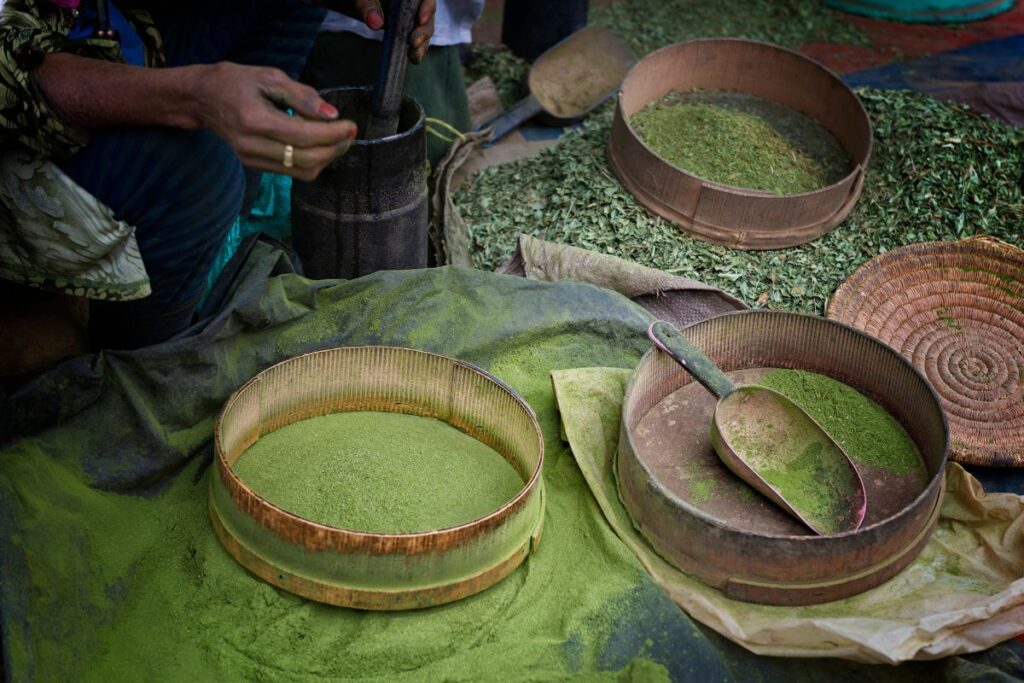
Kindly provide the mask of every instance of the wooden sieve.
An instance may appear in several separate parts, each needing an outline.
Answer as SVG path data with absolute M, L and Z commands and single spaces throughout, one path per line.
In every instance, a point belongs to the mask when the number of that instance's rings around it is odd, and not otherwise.
M 608 147 L 609 163 L 626 189 L 648 210 L 667 219 L 694 237 L 740 249 L 775 249 L 800 245 L 827 233 L 846 218 L 860 195 L 872 146 L 872 128 L 866 112 L 856 95 L 832 72 L 801 54 L 762 42 L 734 39 L 703 39 L 667 46 L 648 55 L 632 68 L 619 91 Z M 731 91 L 752 95 L 776 102 L 817 120 L 833 134 L 851 158 L 853 168 L 847 176 L 828 186 L 811 192 L 783 196 L 711 182 L 680 169 L 659 156 L 645 144 L 628 123 L 631 116 L 671 91 L 686 92 L 694 90 Z
M 431 353 L 398 347 L 363 346 L 328 349 L 287 359 L 256 375 L 229 398 L 215 426 L 215 470 L 211 478 L 209 509 L 216 535 L 231 555 L 251 572 L 269 583 L 312 600 L 360 609 L 395 610 L 425 607 L 453 601 L 484 590 L 512 572 L 539 543 L 545 508 L 542 482 L 543 438 L 534 414 L 526 402 L 497 378 L 467 363 Z M 233 466 L 245 450 L 265 434 L 300 420 L 346 411 L 385 411 L 441 419 L 499 452 L 521 476 L 525 484 L 513 498 L 486 516 L 457 526 L 428 532 L 394 534 L 368 533 L 324 525 L 290 513 L 256 494 L 234 473 Z
M 851 327 L 813 316 L 773 311 L 745 311 L 714 317 L 683 329 L 685 336 L 739 383 L 752 382 L 767 368 L 800 369 L 827 375 L 850 386 L 881 404 L 909 432 L 920 452 L 926 479 L 863 470 L 869 513 L 859 530 L 825 536 L 815 535 L 764 498 L 750 490 L 720 464 L 712 448 L 709 426 L 716 400 L 666 353 L 654 348 L 646 353 L 633 373 L 625 394 L 616 467 L 618 491 L 636 526 L 658 552 L 675 566 L 736 599 L 769 604 L 802 605 L 832 601 L 856 594 L 889 580 L 917 556 L 933 531 L 941 509 L 943 473 L 948 447 L 947 427 L 936 394 L 913 366 L 881 342 Z M 694 472 L 707 474 L 697 487 Z

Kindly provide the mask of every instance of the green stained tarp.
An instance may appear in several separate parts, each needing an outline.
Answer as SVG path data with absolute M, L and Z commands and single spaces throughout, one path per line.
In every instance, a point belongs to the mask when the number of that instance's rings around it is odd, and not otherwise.
M 1005 645 L 982 655 L 897 668 L 860 666 L 834 660 L 800 661 L 756 657 L 692 622 L 655 586 L 605 522 L 560 435 L 550 381 L 550 369 L 600 365 L 629 368 L 646 348 L 646 313 L 619 295 L 578 282 L 544 283 L 456 268 L 379 274 L 347 283 L 313 283 L 291 274 L 265 278 L 282 265 L 274 254 L 259 248 L 249 260 L 228 308 L 197 335 L 138 352 L 83 357 L 68 362 L 5 400 L 0 415 L 0 609 L 6 675 L 13 680 L 559 680 L 576 674 L 587 680 L 732 680 L 913 680 L 994 676 L 1024 671 L 1020 650 Z M 545 434 L 548 507 L 541 549 L 504 582 L 473 598 L 435 609 L 395 614 L 359 612 L 314 604 L 271 587 L 245 573 L 216 542 L 205 515 L 213 419 L 228 394 L 257 371 L 285 357 L 316 348 L 345 344 L 403 344 L 462 358 L 490 370 L 520 391 L 536 411 Z

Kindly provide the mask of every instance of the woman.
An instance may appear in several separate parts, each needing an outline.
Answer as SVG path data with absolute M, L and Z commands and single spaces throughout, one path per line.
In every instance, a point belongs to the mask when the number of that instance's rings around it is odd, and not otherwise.
M 0 169 L 0 278 L 91 298 L 90 331 L 95 347 L 132 348 L 168 339 L 189 326 L 209 270 L 226 233 L 241 208 L 246 179 L 243 169 L 280 172 L 308 181 L 348 148 L 357 133 L 355 123 L 337 118 L 339 113 L 310 87 L 295 82 L 326 10 L 297 0 L 197 0 L 149 3 L 137 0 L 6 0 L 0 9 L 0 129 L 4 149 Z M 409 47 L 412 62 L 422 59 L 432 34 L 435 0 L 422 0 Z M 373 30 L 383 27 L 383 12 L 377 0 L 325 1 L 321 4 L 357 17 Z

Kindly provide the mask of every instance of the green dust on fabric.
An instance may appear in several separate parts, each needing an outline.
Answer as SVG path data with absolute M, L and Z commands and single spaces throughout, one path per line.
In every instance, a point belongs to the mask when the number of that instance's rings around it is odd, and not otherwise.
M 772 370 L 760 380 L 759 385 L 781 392 L 798 404 L 822 426 L 843 448 L 855 463 L 864 462 L 885 469 L 899 476 L 918 470 L 923 481 L 927 477 L 916 445 L 902 426 L 881 406 L 849 386 L 824 375 L 800 370 Z
M 446 423 L 431 418 L 384 412 L 347 412 L 298 421 L 264 436 L 243 453 L 233 469 L 255 492 L 289 512 L 324 524 L 363 531 L 399 533 L 426 531 L 454 526 L 485 516 L 511 499 L 523 487 L 523 479 L 499 453 Z
M 648 659 L 636 659 L 627 668 L 617 674 L 615 680 L 619 683 L 671 683 L 671 678 L 669 673 L 665 667 Z
M 779 195 L 792 195 L 816 190 L 828 184 L 828 174 L 823 165 L 786 139 L 768 122 L 755 114 L 739 111 L 709 103 L 683 101 L 679 93 L 673 92 L 645 107 L 630 118 L 630 124 L 653 151 L 674 165 L 703 179 L 737 187 L 766 191 Z
M 14 680 L 109 680 L 327 681 L 462 681 L 631 680 L 653 667 L 631 663 L 641 657 L 678 671 L 696 661 L 716 680 L 724 678 L 713 650 L 666 595 L 655 588 L 632 553 L 610 529 L 560 435 L 549 370 L 589 365 L 632 367 L 647 347 L 643 312 L 621 296 L 580 283 L 545 284 L 468 269 L 442 268 L 383 273 L 337 284 L 315 283 L 290 275 L 244 281 L 223 333 L 147 350 L 145 354 L 108 358 L 103 393 L 94 405 L 67 411 L 67 421 L 37 438 L 0 449 L 0 552 L 9 599 L 4 603 L 5 643 Z M 209 445 L 213 418 L 233 389 L 286 354 L 347 344 L 411 345 L 476 364 L 513 386 L 535 411 L 544 435 L 546 512 L 540 545 L 511 575 L 480 594 L 439 607 L 398 613 L 364 612 L 314 603 L 267 584 L 241 567 L 218 542 L 208 516 L 211 467 L 201 454 Z M 89 485 L 89 475 L 108 453 L 121 479 L 159 476 L 161 487 L 150 496 L 111 493 Z M 188 457 L 167 444 L 168 432 L 187 434 Z M 277 345 L 286 331 L 293 340 L 285 352 Z M 664 616 L 659 622 L 646 618 L 652 610 Z M 612 637 L 622 647 L 609 654 Z
M 473 270 L 447 268 L 381 273 L 343 283 L 310 282 L 291 275 L 270 278 L 251 261 L 232 301 L 232 313 L 206 335 L 92 363 L 88 358 L 54 369 L 72 383 L 45 393 L 62 422 L 30 439 L 0 446 L 0 590 L 6 674 L 15 681 L 359 681 L 414 683 L 421 681 L 614 681 L 652 667 L 632 662 L 644 658 L 666 666 L 673 680 L 716 681 L 739 680 L 937 680 L 945 663 L 922 663 L 884 669 L 822 658 L 810 669 L 806 660 L 760 657 L 693 623 L 653 582 L 607 522 L 560 434 L 549 370 L 587 366 L 632 368 L 649 345 L 644 334 L 649 321 L 628 299 L 576 282 L 545 284 Z M 270 586 L 246 571 L 220 545 L 211 527 L 208 510 L 210 428 L 181 454 L 166 444 L 167 433 L 192 427 L 215 415 L 233 390 L 281 357 L 276 341 L 288 330 L 301 330 L 320 348 L 351 344 L 407 345 L 414 335 L 422 348 L 472 362 L 506 380 L 533 407 L 544 434 L 546 513 L 541 545 L 514 573 L 482 593 L 444 606 L 401 613 L 363 612 L 314 603 Z M 116 464 L 121 490 L 158 480 L 156 490 L 143 496 L 109 491 L 92 483 L 108 458 Z M 97 375 L 95 402 L 83 405 L 82 377 Z M 325 321 L 335 322 L 330 336 L 317 337 Z

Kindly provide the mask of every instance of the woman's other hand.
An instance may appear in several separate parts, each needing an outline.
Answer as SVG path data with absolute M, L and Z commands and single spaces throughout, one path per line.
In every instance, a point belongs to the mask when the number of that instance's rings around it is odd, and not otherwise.
M 434 18 L 436 11 L 436 0 L 421 0 L 417 13 L 416 23 L 409 39 L 409 59 L 415 64 L 420 63 L 425 55 L 434 31 Z M 352 17 L 362 20 L 370 28 L 374 30 L 384 29 L 384 15 L 380 0 L 317 0 L 319 4 Z

